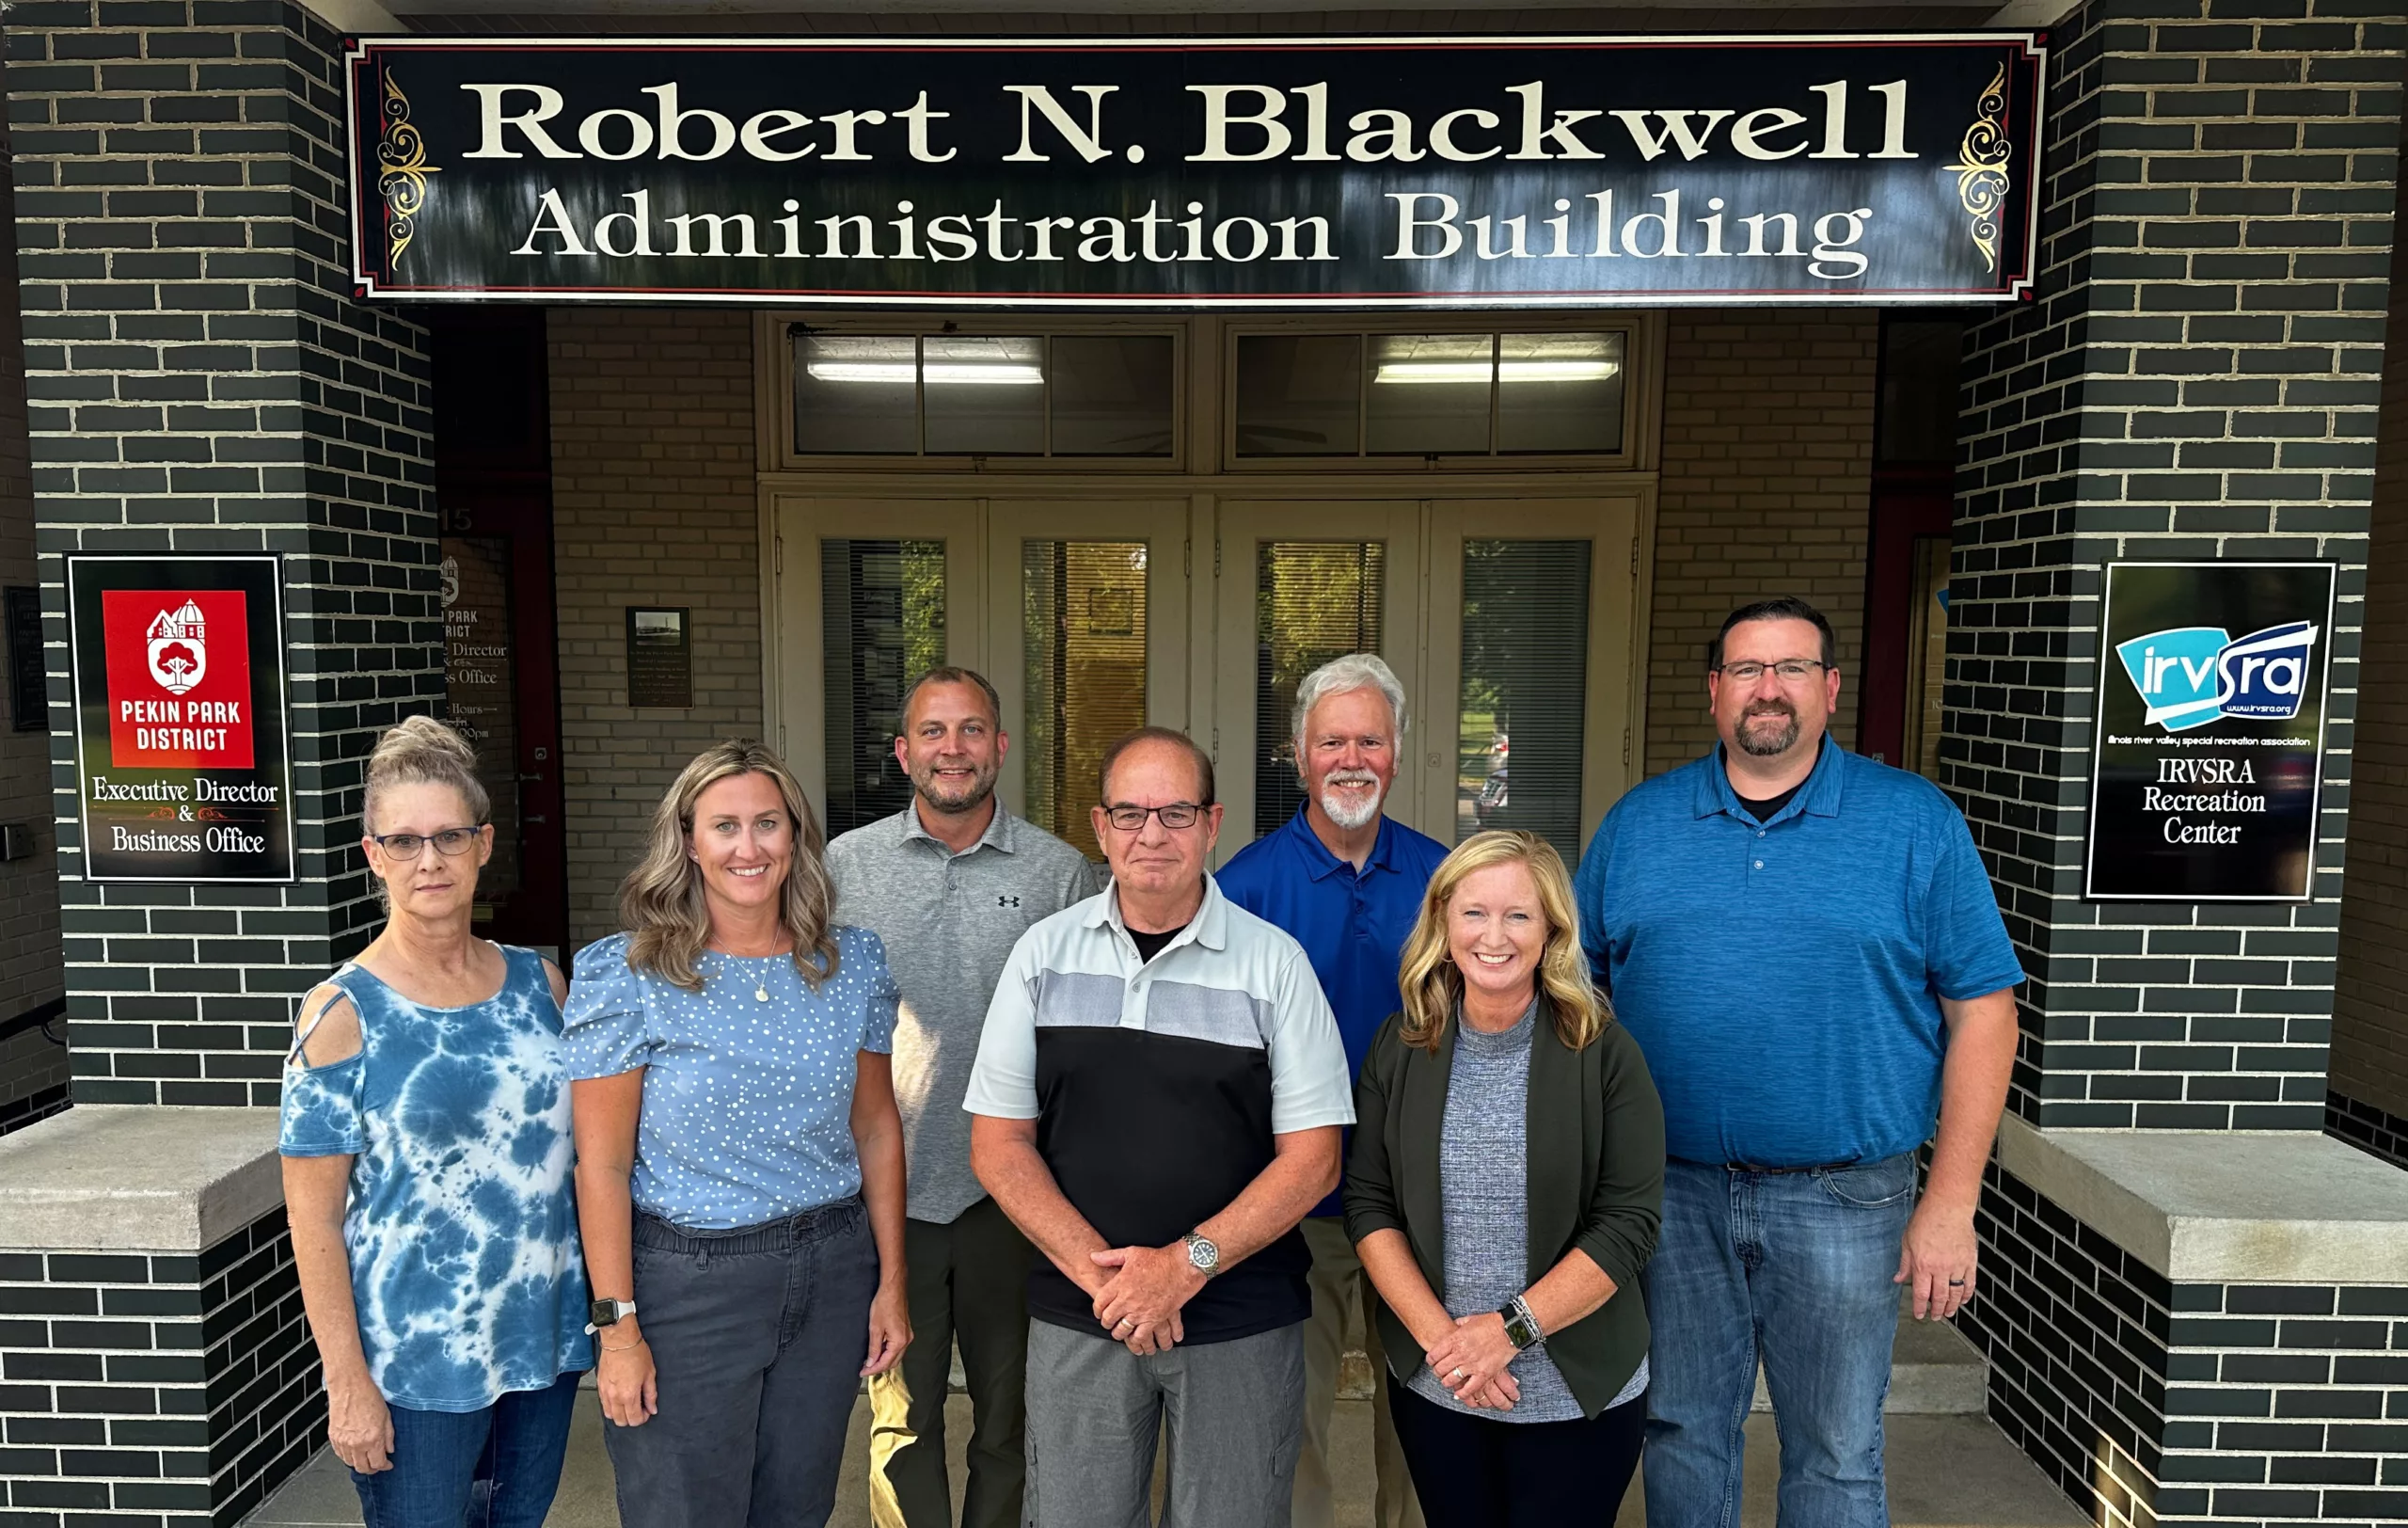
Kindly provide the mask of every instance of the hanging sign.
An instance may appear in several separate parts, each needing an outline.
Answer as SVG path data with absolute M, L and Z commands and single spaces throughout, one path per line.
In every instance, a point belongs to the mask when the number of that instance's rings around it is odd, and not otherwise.
M 355 277 L 370 296 L 1089 307 L 1425 307 L 2005 301 L 2032 286 L 2044 56 L 2034 33 L 1877 36 L 1057 40 L 387 38 L 357 41 L 348 53 Z
M 2332 563 L 2112 563 L 2107 569 L 2085 895 L 2093 899 L 2172 901 L 2305 900 L 2311 896 L 2335 594 Z
M 124 557 L 72 554 L 66 559 L 86 880 L 191 883 L 293 881 L 293 839 L 277 559 L 272 556 Z

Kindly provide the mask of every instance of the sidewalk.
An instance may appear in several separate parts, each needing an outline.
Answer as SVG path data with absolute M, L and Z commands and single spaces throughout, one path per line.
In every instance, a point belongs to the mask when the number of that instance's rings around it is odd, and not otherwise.
M 1893 1416 L 1887 1421 L 1893 1528 L 2087 1528 L 2087 1521 L 1983 1418 L 1963 1416 Z M 562 1490 L 547 1528 L 618 1528 L 595 1398 L 583 1393 Z M 356 1528 L 362 1520 L 344 1469 L 324 1452 L 246 1522 L 246 1528 Z M 1370 1528 L 1370 1407 L 1366 1402 L 1340 1402 L 1332 1430 L 1339 1468 L 1339 1528 Z M 1770 1417 L 1757 1414 L 1747 1424 L 1751 1449 L 1742 1521 L 1746 1528 L 1771 1528 L 1778 1452 Z M 856 1407 L 847 1456 L 847 1472 L 831 1528 L 869 1528 L 866 1489 L 866 1403 Z M 962 1444 L 968 1433 L 968 1400 L 956 1395 L 947 1407 L 958 1510 Z M 1644 1528 L 1640 1491 L 1633 1489 L 1623 1504 L 1616 1528 Z

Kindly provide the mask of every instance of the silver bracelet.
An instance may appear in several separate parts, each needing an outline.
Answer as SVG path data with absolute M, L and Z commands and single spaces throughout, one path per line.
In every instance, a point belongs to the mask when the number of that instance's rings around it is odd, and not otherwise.
M 1528 1305 L 1525 1295 L 1516 1294 L 1510 1302 L 1518 1316 L 1541 1341 L 1546 1333 Z

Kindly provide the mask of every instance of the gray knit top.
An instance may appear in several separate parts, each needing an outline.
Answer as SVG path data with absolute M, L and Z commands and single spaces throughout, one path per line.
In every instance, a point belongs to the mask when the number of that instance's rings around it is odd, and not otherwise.
M 1528 1265 L 1527 1136 L 1529 1065 L 1536 1013 L 1535 1001 L 1513 1027 L 1490 1034 L 1462 1023 L 1460 1011 L 1440 1139 L 1440 1173 L 1445 1278 L 1442 1303 L 1453 1317 L 1495 1312 L 1534 1281 Z M 1487 1419 L 1515 1423 L 1578 1422 L 1585 1414 L 1540 1340 L 1513 1359 L 1508 1370 L 1517 1382 L 1520 1396 L 1508 1411 L 1474 1410 L 1458 1403 L 1431 1367 L 1419 1365 L 1406 1383 L 1413 1393 L 1446 1409 Z M 1645 1392 L 1649 1370 L 1643 1361 L 1612 1404 L 1622 1405 Z

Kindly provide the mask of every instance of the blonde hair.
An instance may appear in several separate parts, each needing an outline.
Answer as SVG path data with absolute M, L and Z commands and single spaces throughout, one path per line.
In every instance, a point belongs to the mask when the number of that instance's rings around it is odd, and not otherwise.
M 490 797 L 475 772 L 475 752 L 457 731 L 429 716 L 412 715 L 382 733 L 367 762 L 362 807 L 363 833 L 374 836 L 374 806 L 379 796 L 391 788 L 412 785 L 447 786 L 459 793 L 475 826 L 484 826 L 490 816 Z
M 795 832 L 795 849 L 781 898 L 780 921 L 794 942 L 794 963 L 807 985 L 815 986 L 836 974 L 840 957 L 832 928 L 833 885 L 824 865 L 822 830 L 797 780 L 781 759 L 755 740 L 733 740 L 706 749 L 686 767 L 655 809 L 645 857 L 622 883 L 620 915 L 630 935 L 627 959 L 631 969 L 658 976 L 682 988 L 699 993 L 705 985 L 697 963 L 709 940 L 710 921 L 701 868 L 688 853 L 699 796 L 720 781 L 746 774 L 764 775 L 775 785 Z
M 1517 863 L 1527 866 L 1549 927 L 1537 975 L 1537 988 L 1553 1008 L 1557 1033 L 1567 1049 L 1582 1050 L 1601 1034 L 1613 1018 L 1608 1004 L 1593 985 L 1580 943 L 1571 879 L 1558 852 L 1545 839 L 1527 832 L 1488 831 L 1474 835 L 1456 847 L 1432 875 L 1415 928 L 1403 947 L 1399 979 L 1402 1002 L 1402 1040 L 1434 1054 L 1463 998 L 1463 975 L 1449 956 L 1447 920 L 1450 899 L 1468 877 L 1487 868 Z

